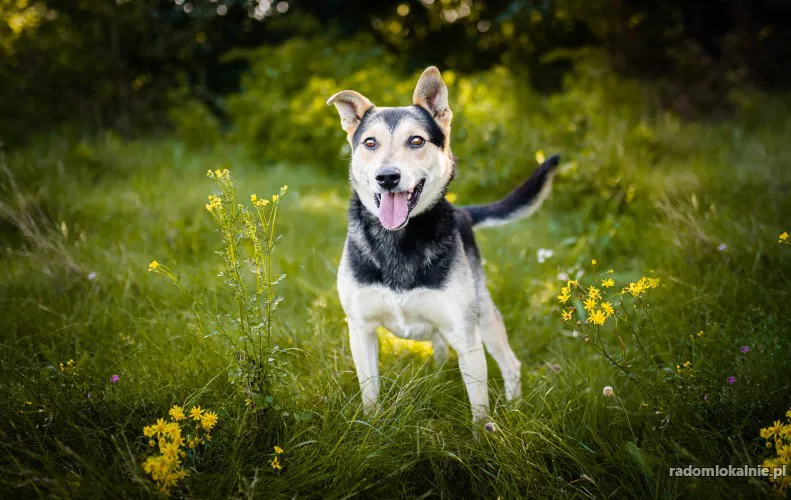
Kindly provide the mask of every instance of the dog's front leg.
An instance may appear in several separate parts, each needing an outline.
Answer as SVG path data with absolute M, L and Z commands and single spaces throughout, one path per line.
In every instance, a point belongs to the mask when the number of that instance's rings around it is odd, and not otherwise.
M 378 359 L 379 353 L 378 338 L 374 326 L 368 323 L 360 321 L 353 321 L 349 318 L 349 335 L 352 354 L 361 391 L 363 406 L 365 411 L 368 415 L 375 409 L 380 387 L 378 368 Z
M 453 349 L 457 352 L 459 367 L 471 405 L 473 423 L 477 423 L 487 416 L 489 409 L 487 375 L 487 363 L 481 339 L 473 326 L 465 324 L 451 330 L 444 336 Z

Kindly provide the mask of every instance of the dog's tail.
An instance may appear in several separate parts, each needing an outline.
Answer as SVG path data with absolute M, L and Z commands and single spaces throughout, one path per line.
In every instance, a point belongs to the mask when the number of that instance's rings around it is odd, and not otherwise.
M 472 226 L 487 227 L 501 225 L 522 218 L 530 216 L 538 209 L 550 192 L 553 178 L 559 164 L 560 156 L 556 154 L 546 159 L 526 181 L 501 200 L 491 204 L 461 207 L 457 209 L 466 214 L 471 221 Z

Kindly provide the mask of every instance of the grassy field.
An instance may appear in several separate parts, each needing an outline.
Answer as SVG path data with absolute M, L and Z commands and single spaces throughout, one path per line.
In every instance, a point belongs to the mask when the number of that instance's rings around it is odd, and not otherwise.
M 772 455 L 758 431 L 784 415 L 791 401 L 791 247 L 778 243 L 778 234 L 791 228 L 791 154 L 787 148 L 791 122 L 784 118 L 757 127 L 733 123 L 681 125 L 660 120 L 648 123 L 638 143 L 629 124 L 613 122 L 595 143 L 539 144 L 512 160 L 507 173 L 466 172 L 463 152 L 452 191 L 460 204 L 494 200 L 534 169 L 536 148 L 564 153 L 564 163 L 550 199 L 533 219 L 477 233 L 493 297 L 502 311 L 515 352 L 522 362 L 523 398 L 506 405 L 498 371 L 489 358 L 495 433 L 474 432 L 455 359 L 442 367 L 435 366 L 428 346 L 382 336 L 383 402 L 379 414 L 363 416 L 342 312 L 335 290 L 335 275 L 345 235 L 346 173 L 315 165 L 265 165 L 243 147 L 224 145 L 208 150 L 191 150 L 176 139 L 122 140 L 109 134 L 80 141 L 52 138 L 2 156 L 0 298 L 0 409 L 0 490 L 13 497 L 142 497 L 157 490 L 140 465 L 152 453 L 143 431 L 174 404 L 212 409 L 220 416 L 211 441 L 183 461 L 188 475 L 171 492 L 189 497 L 395 497 L 406 496 L 523 497 L 752 497 L 772 491 L 766 478 L 669 478 L 668 467 L 759 464 Z M 222 269 L 221 242 L 204 204 L 216 188 L 205 171 L 229 168 L 242 198 L 272 194 L 286 183 L 290 188 L 280 207 L 274 268 L 285 274 L 271 340 L 278 346 L 272 386 L 273 403 L 255 417 L 239 386 L 232 383 L 235 355 L 218 337 L 202 335 L 190 303 L 166 278 L 147 272 L 152 259 L 171 267 L 189 289 L 202 293 L 212 312 L 233 316 L 233 295 L 218 274 Z M 622 371 L 560 319 L 557 297 L 566 275 L 588 282 L 607 274 L 620 286 L 644 276 L 659 277 L 661 286 L 646 292 L 636 328 L 645 346 L 603 327 L 600 336 Z M 272 468 L 275 446 L 282 447 L 280 471 Z M 616 397 L 603 397 L 603 386 L 613 386 Z M 540 248 L 553 254 L 539 262 Z

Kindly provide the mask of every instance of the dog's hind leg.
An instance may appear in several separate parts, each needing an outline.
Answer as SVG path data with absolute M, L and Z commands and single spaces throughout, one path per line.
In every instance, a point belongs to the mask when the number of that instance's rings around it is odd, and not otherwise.
M 521 395 L 521 364 L 510 346 L 502 317 L 484 284 L 480 291 L 479 314 L 477 330 L 487 350 L 497 363 L 504 380 L 506 399 L 510 401 Z
M 379 354 L 379 347 L 378 338 L 374 326 L 365 322 L 352 321 L 349 317 L 349 333 L 350 345 L 359 383 L 361 388 L 361 393 L 364 410 L 369 413 L 375 409 L 380 387 L 378 362 Z

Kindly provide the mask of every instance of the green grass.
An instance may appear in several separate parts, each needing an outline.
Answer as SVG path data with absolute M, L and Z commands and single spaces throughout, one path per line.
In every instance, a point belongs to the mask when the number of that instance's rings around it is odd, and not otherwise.
M 791 228 L 789 122 L 745 128 L 735 123 L 680 125 L 656 120 L 649 138 L 636 143 L 627 123 L 617 124 L 594 143 L 555 144 L 567 160 L 546 206 L 531 220 L 477 233 L 493 297 L 503 313 L 514 350 L 523 364 L 523 398 L 506 406 L 499 374 L 489 358 L 495 433 L 473 433 L 464 389 L 454 361 L 439 370 L 425 350 L 398 345 L 382 352 L 382 410 L 371 418 L 361 414 L 358 388 L 334 279 L 345 235 L 346 174 L 311 165 L 264 165 L 243 147 L 220 146 L 209 152 L 190 150 L 176 139 L 123 141 L 109 134 L 79 143 L 54 138 L 3 156 L 0 283 L 0 409 L 0 489 L 13 496 L 141 497 L 155 490 L 139 466 L 150 451 L 141 430 L 176 404 L 198 404 L 218 411 L 221 420 L 212 442 L 175 494 L 203 498 L 249 495 L 268 497 L 426 496 L 521 497 L 581 496 L 600 497 L 755 496 L 770 491 L 764 479 L 669 478 L 668 467 L 759 464 L 767 454 L 757 432 L 788 408 L 791 367 L 791 248 L 777 244 L 777 234 Z M 205 292 L 211 306 L 230 313 L 231 297 L 220 279 L 219 238 L 203 205 L 213 189 L 205 170 L 226 167 L 232 171 L 242 196 L 271 193 L 287 183 L 290 191 L 282 205 L 276 268 L 288 276 L 278 291 L 285 297 L 275 321 L 274 342 L 284 349 L 274 391 L 280 409 L 267 411 L 259 424 L 249 418 L 242 395 L 228 380 L 234 357 L 217 338 L 201 338 L 188 301 L 166 280 L 146 272 L 151 259 L 172 267 L 190 289 Z M 654 328 L 643 325 L 655 364 L 641 372 L 639 384 L 624 375 L 564 327 L 557 315 L 558 273 L 580 270 L 590 279 L 592 257 L 600 272 L 613 267 L 618 284 L 649 274 L 660 277 L 664 286 L 648 295 Z M 462 203 L 494 200 L 531 172 L 533 160 L 513 160 L 505 180 L 492 187 L 482 171 L 465 173 L 465 157 L 462 152 L 454 188 Z M 694 358 L 696 378 L 688 382 L 675 377 L 675 364 Z M 279 474 L 269 466 L 275 444 L 286 449 Z M 79 374 L 63 378 L 56 367 L 73 357 Z M 543 263 L 536 262 L 538 248 L 552 249 L 555 255 Z M 703 329 L 709 341 L 702 347 L 687 336 Z M 620 399 L 601 396 L 604 385 L 612 385 Z M 311 411 L 311 419 L 295 419 L 293 413 Z M 616 338 L 606 340 L 618 352 Z

